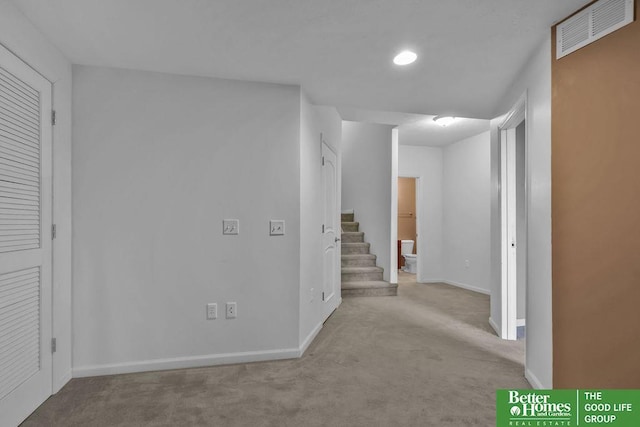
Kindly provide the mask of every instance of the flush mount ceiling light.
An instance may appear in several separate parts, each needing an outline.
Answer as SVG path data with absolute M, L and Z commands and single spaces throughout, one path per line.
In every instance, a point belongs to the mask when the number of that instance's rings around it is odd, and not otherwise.
M 451 124 L 455 121 L 455 117 L 451 116 L 437 116 L 433 118 L 434 122 L 439 125 L 445 127 Z
M 393 60 L 394 64 L 402 66 L 411 64 L 412 63 L 417 59 L 417 54 L 414 52 L 407 50 L 406 50 L 399 53 L 395 56 Z

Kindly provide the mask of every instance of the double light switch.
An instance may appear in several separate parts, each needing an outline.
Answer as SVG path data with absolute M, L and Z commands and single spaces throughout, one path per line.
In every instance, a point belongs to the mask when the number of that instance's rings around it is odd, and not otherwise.
M 235 235 L 239 234 L 239 220 L 235 219 L 227 219 L 223 220 L 223 234 L 226 235 Z
M 285 221 L 283 220 L 271 220 L 270 223 L 270 235 L 274 236 L 279 235 L 284 235 L 285 233 Z

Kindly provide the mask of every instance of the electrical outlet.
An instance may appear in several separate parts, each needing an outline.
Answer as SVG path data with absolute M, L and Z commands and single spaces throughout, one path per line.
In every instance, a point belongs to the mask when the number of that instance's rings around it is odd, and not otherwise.
M 467 258 L 467 260 L 465 260 L 465 268 L 469 268 L 470 266 L 470 262 Z
M 208 320 L 212 320 L 217 319 L 217 303 L 210 303 L 208 304 L 207 305 L 207 318 Z
M 239 220 L 237 219 L 224 219 L 223 222 L 223 234 L 226 235 L 238 235 L 239 233 Z
M 226 305 L 226 318 L 229 319 L 235 319 L 237 316 L 237 306 L 236 302 L 227 302 Z
M 284 235 L 285 233 L 285 221 L 283 220 L 271 220 L 270 223 L 270 235 L 274 236 L 277 235 Z

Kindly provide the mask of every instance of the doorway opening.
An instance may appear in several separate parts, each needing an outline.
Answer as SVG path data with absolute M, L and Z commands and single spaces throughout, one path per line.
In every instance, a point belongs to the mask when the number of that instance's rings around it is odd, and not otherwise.
M 500 155 L 501 159 L 500 188 L 501 216 L 501 301 L 502 321 L 499 333 L 503 339 L 514 340 L 524 338 L 526 333 L 527 229 L 527 142 L 526 95 L 513 108 L 500 128 Z
M 417 273 L 417 246 L 418 242 L 417 223 L 417 188 L 418 178 L 414 177 L 398 177 L 398 199 L 397 222 L 397 249 L 398 247 L 397 266 L 398 270 L 415 276 Z

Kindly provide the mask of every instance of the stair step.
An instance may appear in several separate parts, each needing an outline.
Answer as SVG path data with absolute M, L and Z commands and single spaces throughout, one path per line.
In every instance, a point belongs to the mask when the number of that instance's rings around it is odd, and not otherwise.
M 358 232 L 359 230 L 359 223 L 357 222 L 350 222 L 344 221 L 341 223 L 343 232 Z
M 342 268 L 341 273 L 342 282 L 358 282 L 381 281 L 383 280 L 383 269 L 379 267 L 350 267 Z
M 370 243 L 344 243 L 341 245 L 342 249 L 342 254 L 348 255 L 349 254 L 369 254 L 370 247 Z
M 341 216 L 341 221 L 344 222 L 350 222 L 354 221 L 354 213 L 342 213 Z
M 373 254 L 354 254 L 350 255 L 342 255 L 341 260 L 341 267 L 361 267 L 376 266 L 376 261 L 377 257 Z
M 397 294 L 398 285 L 382 281 L 369 281 L 367 282 L 343 282 L 341 294 L 343 297 L 348 296 L 396 296 Z
M 364 241 L 364 232 L 343 232 L 341 237 L 343 243 L 363 243 Z

